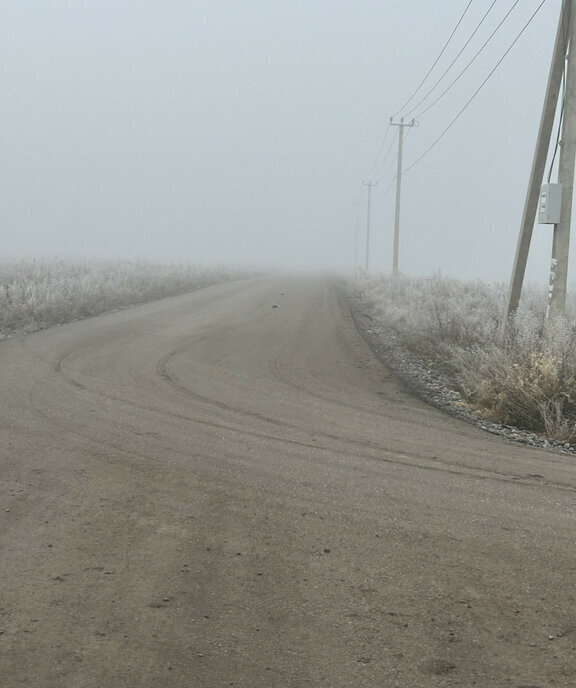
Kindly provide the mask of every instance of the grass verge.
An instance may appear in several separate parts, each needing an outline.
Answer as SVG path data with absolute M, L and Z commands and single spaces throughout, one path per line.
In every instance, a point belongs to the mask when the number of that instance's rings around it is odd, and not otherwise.
M 144 262 L 116 261 L 85 263 L 65 261 L 22 261 L 0 263 L 0 336 L 29 332 L 126 307 L 198 289 L 213 284 L 247 275 L 240 270 L 177 264 L 168 266 Z
M 394 279 L 380 276 L 370 277 L 361 274 L 350 285 L 368 308 L 376 324 L 393 330 L 397 342 L 433 370 L 448 378 L 452 387 L 458 391 L 475 412 L 490 421 L 542 434 L 559 442 L 576 443 L 576 327 L 574 303 L 569 304 L 567 317 L 553 322 L 546 321 L 546 294 L 533 288 L 526 290 L 511 332 L 506 337 L 502 337 L 502 325 L 507 289 L 502 285 L 490 285 L 480 282 L 467 283 L 442 277 Z

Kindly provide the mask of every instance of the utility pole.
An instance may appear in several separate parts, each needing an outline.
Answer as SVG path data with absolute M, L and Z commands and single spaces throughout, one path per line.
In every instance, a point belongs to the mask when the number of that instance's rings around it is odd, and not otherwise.
M 399 123 L 394 123 L 391 117 L 390 126 L 399 126 L 398 153 L 396 184 L 396 199 L 395 214 L 394 237 L 393 266 L 393 277 L 398 277 L 399 247 L 400 214 L 401 194 L 402 163 L 403 143 L 403 132 L 405 127 L 413 127 L 417 124 L 413 118 L 410 123 L 405 123 L 402 117 Z
M 354 202 L 354 250 L 353 269 L 353 273 L 356 277 L 358 273 L 359 244 L 360 234 L 360 202 Z
M 555 44 L 541 117 L 538 135 L 520 229 L 507 303 L 505 329 L 509 327 L 518 308 L 523 284 L 540 192 L 540 188 L 544 175 L 546 162 L 565 65 L 568 32 L 572 10 L 576 5 L 575 0 L 563 0 L 557 31 Z
M 554 225 L 554 229 L 549 296 L 549 309 L 548 313 L 550 318 L 563 316 L 565 311 L 571 218 L 576 154 L 576 0 L 572 0 L 570 19 L 568 23 L 568 30 L 569 52 L 566 64 L 566 88 L 561 138 L 558 180 L 562 187 L 562 197 L 559 223 Z
M 365 270 L 367 274 L 369 271 L 370 245 L 370 232 L 371 210 L 371 193 L 372 187 L 377 186 L 378 182 L 367 181 L 369 182 L 363 182 L 364 186 L 367 186 L 368 191 L 367 206 L 366 233 L 366 248 L 365 259 Z

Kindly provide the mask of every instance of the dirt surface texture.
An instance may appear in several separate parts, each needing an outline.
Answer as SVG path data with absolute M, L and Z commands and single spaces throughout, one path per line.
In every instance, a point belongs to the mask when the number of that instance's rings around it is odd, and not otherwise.
M 576 687 L 576 468 L 574 456 L 517 446 L 443 413 L 412 396 L 377 360 L 358 332 L 337 286 L 326 278 L 250 278 L 0 343 L 0 667 L 2 688 L 223 688 L 427 688 L 432 687 L 527 688 Z

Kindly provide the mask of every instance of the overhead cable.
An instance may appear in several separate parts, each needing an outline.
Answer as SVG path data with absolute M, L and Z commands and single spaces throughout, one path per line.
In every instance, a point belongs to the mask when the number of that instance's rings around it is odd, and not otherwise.
M 521 0 L 515 0 L 512 6 L 488 38 L 461 72 L 440 95 L 417 116 L 417 119 L 421 117 L 427 112 L 447 94 L 452 88 L 468 70 L 476 60 L 499 30 L 520 1 Z M 408 114 L 412 112 L 411 110 Z
M 498 0 L 493 0 L 492 4 L 488 8 L 472 33 L 459 52 L 432 87 L 429 90 L 423 98 L 407 113 L 403 116 L 407 117 L 419 107 L 431 94 L 449 72 L 472 40 L 486 19 Z
M 447 133 L 473 101 L 506 57 L 534 19 L 547 0 L 542 0 L 536 9 L 522 29 L 503 55 L 464 106 L 437 139 L 425 150 L 423 154 L 404 170 L 404 174 L 414 167 L 428 154 Z
M 409 98 L 404 104 L 392 117 L 395 117 L 407 107 L 420 90 L 429 77 L 438 62 L 446 50 L 448 46 L 471 6 L 473 0 L 469 0 L 468 4 L 450 35 L 444 46 L 428 71 L 424 78 Z
M 391 128 L 391 124 L 389 123 L 375 159 L 370 169 L 371 173 L 368 176 L 368 178 L 371 178 L 380 158 L 381 155 L 384 148 L 385 143 Z
M 372 176 L 378 179 L 382 174 L 385 164 L 389 157 L 398 136 L 398 131 L 396 131 L 392 139 L 384 157 Z M 392 157 L 392 163 L 394 160 Z
M 378 208 L 388 195 L 393 186 L 393 185 L 397 178 L 398 177 L 394 176 L 389 183 L 382 195 L 378 198 L 374 204 L 374 208 Z

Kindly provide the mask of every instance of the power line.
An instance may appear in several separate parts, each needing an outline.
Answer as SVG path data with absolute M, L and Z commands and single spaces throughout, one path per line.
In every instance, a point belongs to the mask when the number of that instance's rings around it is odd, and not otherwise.
M 374 172 L 373 177 L 378 178 L 380 177 L 384 168 L 386 161 L 387 161 L 394 146 L 394 144 L 398 135 L 398 131 L 396 131 L 392 139 L 384 157 L 381 162 L 381 163 L 378 167 Z M 390 164 L 389 162 L 388 168 L 393 161 L 394 163 L 393 157 Z M 392 127 L 389 125 L 390 129 Z
M 456 56 L 432 87 L 426 94 L 409 112 L 405 114 L 405 118 L 413 112 L 427 99 L 449 72 L 465 50 L 481 27 L 498 0 L 493 0 L 493 1 L 470 36 Z
M 374 206 L 375 208 L 379 207 L 391 191 L 396 180 L 396 176 L 394 176 L 390 181 L 388 185 L 385 189 L 383 193 L 378 199 L 375 203 Z
M 387 186 L 377 202 L 376 203 L 376 208 L 380 205 L 388 195 L 397 179 L 397 175 L 394 175 Z M 385 172 L 382 176 L 387 173 L 390 168 L 393 167 L 396 162 L 396 159 L 392 158 Z M 406 142 L 412 130 L 412 127 L 410 127 L 404 137 L 404 143 Z M 393 141 L 395 141 L 399 134 L 399 131 L 397 131 Z
M 409 128 L 404 137 L 404 142 L 405 144 L 412 131 L 412 128 Z M 417 121 L 415 119 L 415 125 L 416 127 L 419 126 Z
M 565 74 L 564 72 L 562 82 L 562 98 L 559 117 L 558 122 L 558 126 L 556 139 L 554 147 L 554 150 L 548 173 L 547 180 L 549 184 L 550 182 L 554 165 L 560 145 L 560 139 L 565 106 L 566 96 L 566 81 Z
M 423 154 L 404 170 L 404 174 L 414 167 L 430 152 L 452 127 L 476 97 L 506 57 L 534 19 L 547 0 L 542 0 L 530 18 L 520 32 L 494 67 L 478 88 L 451 122 L 435 141 L 425 150 Z
M 385 188 L 384 192 L 379 196 L 374 204 L 374 208 L 378 208 L 383 202 L 386 198 L 392 189 L 393 185 L 396 180 L 396 176 L 391 178 L 388 184 Z
M 461 72 L 441 94 L 427 107 L 416 117 L 419 118 L 427 112 L 449 92 L 452 88 L 468 70 L 484 50 L 488 44 L 499 30 L 520 1 L 521 0 L 515 0 L 512 6 L 485 42 Z
M 374 205 L 374 207 L 379 207 L 391 190 L 397 178 L 396 174 L 392 178 L 389 183 L 386 187 L 383 193 L 379 198 Z M 385 173 L 382 174 L 383 177 L 394 164 L 396 162 L 394 158 L 392 158 L 386 169 Z M 404 139 L 404 143 L 406 142 L 412 130 L 412 127 L 410 127 L 405 135 Z M 391 148 L 399 134 L 398 130 L 391 144 Z
M 391 129 L 390 123 L 389 122 L 383 139 L 375 159 L 371 167 L 371 174 L 368 176 L 370 177 L 374 176 L 374 171 L 381 155 L 385 145 L 387 137 Z
M 398 132 L 396 131 L 393 139 L 384 156 L 384 158 L 381 163 L 377 171 L 376 167 L 382 154 L 388 135 L 391 129 L 392 129 L 391 122 L 393 118 L 391 118 L 386 129 L 385 134 L 379 148 L 378 152 L 370 169 L 371 171 L 369 177 L 373 177 L 378 176 L 382 168 L 392 149 L 394 142 L 396 135 L 397 137 Z
M 444 46 L 422 81 L 406 102 L 392 117 L 395 117 L 410 103 L 420 90 L 429 77 L 438 62 L 444 53 L 456 32 L 468 11 L 471 5 L 473 0 L 469 0 L 468 4 L 450 35 Z

